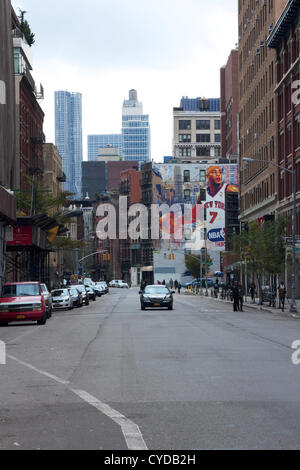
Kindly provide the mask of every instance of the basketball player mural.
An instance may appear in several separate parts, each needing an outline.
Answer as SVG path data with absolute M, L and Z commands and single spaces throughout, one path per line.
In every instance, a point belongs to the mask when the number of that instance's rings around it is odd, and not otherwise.
M 221 251 L 225 249 L 225 225 L 226 221 L 225 214 L 225 197 L 226 193 L 238 193 L 239 187 L 234 184 L 228 184 L 224 182 L 223 169 L 221 166 L 210 166 L 207 170 L 206 176 L 207 180 L 207 195 L 204 207 L 206 211 L 207 231 L 207 240 L 211 248 L 217 251 Z

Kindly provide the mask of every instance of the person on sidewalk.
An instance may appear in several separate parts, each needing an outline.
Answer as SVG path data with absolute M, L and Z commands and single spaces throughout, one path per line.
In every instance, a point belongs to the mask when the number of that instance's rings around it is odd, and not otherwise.
M 237 281 L 235 281 L 232 290 L 233 304 L 233 308 L 234 312 L 237 312 L 239 309 L 239 286 Z
M 255 303 L 256 289 L 255 283 L 253 281 L 250 286 L 250 290 L 249 288 L 250 292 L 251 298 L 253 304 Z
M 180 281 L 177 286 L 178 292 L 179 295 L 181 293 L 181 289 L 182 287 Z
M 239 296 L 239 309 L 242 313 L 243 311 L 244 294 L 244 290 L 241 284 L 241 283 L 238 284 Z
M 279 286 L 278 288 L 279 294 L 279 308 L 283 309 L 282 310 L 283 313 L 284 311 L 285 306 L 285 302 L 286 294 L 287 294 L 285 285 L 283 281 L 282 281 Z

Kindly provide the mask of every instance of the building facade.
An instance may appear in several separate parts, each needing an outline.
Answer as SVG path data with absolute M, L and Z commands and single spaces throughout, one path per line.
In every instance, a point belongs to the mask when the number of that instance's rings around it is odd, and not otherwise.
M 226 66 L 221 68 L 221 149 L 221 153 L 222 157 L 227 158 L 231 161 L 237 161 L 238 155 L 238 123 L 239 101 L 238 69 L 238 50 L 232 50 L 227 62 Z
M 66 183 L 64 183 L 64 190 L 73 193 L 75 198 L 81 198 L 82 188 L 81 182 L 82 180 L 81 165 L 83 160 L 82 145 L 82 95 L 79 93 L 71 93 L 67 91 L 57 91 L 55 94 L 55 142 L 63 161 L 63 171 L 66 176 Z
M 88 135 L 88 161 L 96 161 L 99 153 L 99 149 L 108 147 L 117 148 L 121 157 L 122 155 L 122 134 L 101 134 L 99 135 Z
M 122 153 L 124 161 L 136 161 L 145 162 L 150 161 L 150 130 L 149 115 L 145 115 L 143 112 L 143 104 L 137 100 L 137 90 L 130 90 L 129 95 L 129 99 L 124 101 L 122 111 Z
M 173 136 L 173 155 L 179 163 L 199 163 L 203 161 L 211 161 L 219 159 L 221 155 L 221 126 L 220 99 L 210 99 L 200 98 L 190 99 L 184 96 L 181 100 L 180 107 L 173 108 L 173 119 L 174 123 Z
M 239 1 L 238 9 L 239 31 L 239 85 L 240 147 L 241 179 L 241 221 L 255 220 L 275 213 L 277 201 L 277 173 L 276 168 L 272 163 L 276 161 L 277 148 L 276 137 L 276 101 L 274 91 L 276 84 L 276 58 L 275 51 L 267 47 L 266 41 L 272 29 L 286 4 L 286 0 L 270 0 L 262 2 L 256 2 L 252 0 Z M 245 157 L 257 160 L 257 162 L 250 162 L 244 161 Z
M 6 275 L 6 259 L 5 254 L 6 250 L 7 226 L 16 223 L 16 204 L 14 195 L 11 191 L 19 188 L 19 171 L 16 151 L 15 100 L 15 92 L 13 54 L 12 27 L 15 15 L 12 10 L 10 0 L 3 0 L 0 4 L 0 290 Z
M 277 178 L 278 196 L 277 213 L 284 216 L 288 223 L 288 236 L 292 236 L 293 208 L 293 195 L 294 187 L 292 174 L 282 169 L 285 168 L 296 172 L 297 181 L 296 183 L 297 201 L 296 224 L 296 235 L 300 236 L 300 3 L 295 0 L 289 0 L 282 14 L 272 30 L 267 42 L 270 49 L 275 51 L 276 55 L 275 82 L 276 106 L 276 139 L 277 145 L 276 164 L 280 166 L 277 170 L 276 176 Z M 287 247 L 287 256 L 286 285 L 290 286 L 291 268 L 288 260 L 291 256 L 291 247 Z M 300 294 L 300 279 L 299 274 L 296 278 L 297 298 Z

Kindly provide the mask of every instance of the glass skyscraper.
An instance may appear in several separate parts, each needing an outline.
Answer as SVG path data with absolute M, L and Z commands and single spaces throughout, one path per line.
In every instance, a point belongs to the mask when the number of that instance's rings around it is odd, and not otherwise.
M 88 161 L 97 161 L 98 152 L 99 148 L 105 148 L 109 146 L 113 148 L 119 148 L 119 155 L 122 156 L 122 134 L 103 134 L 99 135 L 88 135 Z
M 81 167 L 83 158 L 82 145 L 82 94 L 78 93 L 73 93 L 66 91 L 57 91 L 55 94 L 55 141 L 63 162 L 63 170 L 66 176 L 66 181 L 63 188 L 66 191 L 74 193 L 74 198 L 82 198 L 82 169 Z
M 123 104 L 122 115 L 122 153 L 124 161 L 137 161 L 146 162 L 150 161 L 150 132 L 149 115 L 143 115 L 143 105 L 137 99 L 137 94 L 136 90 L 130 90 L 129 95 L 129 100 L 125 100 Z

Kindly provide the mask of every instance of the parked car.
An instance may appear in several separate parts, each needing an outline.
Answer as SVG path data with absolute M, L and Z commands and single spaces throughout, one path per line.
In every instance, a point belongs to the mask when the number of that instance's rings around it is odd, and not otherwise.
M 108 294 L 109 292 L 109 288 L 106 282 L 104 281 L 100 281 L 95 284 L 101 286 L 105 289 L 104 290 L 105 294 Z
M 20 283 L 7 283 L 3 285 L 0 300 L 0 326 L 6 326 L 10 323 L 14 322 L 35 321 L 40 325 L 45 325 L 48 317 L 47 311 L 40 284 L 39 282 L 22 282 Z
M 53 305 L 54 310 L 65 309 L 72 310 L 74 307 L 72 298 L 68 289 L 66 288 L 62 288 L 64 289 L 57 289 L 52 291 Z
M 89 298 L 91 300 L 96 301 L 96 293 L 94 289 L 90 286 L 86 286 L 86 290 Z
M 141 311 L 151 307 L 154 308 L 168 308 L 169 310 L 173 310 L 173 297 L 174 291 L 170 291 L 166 286 L 154 285 L 152 286 L 146 286 L 145 291 L 140 291 L 140 295 Z
M 106 294 L 106 291 L 104 285 L 101 283 L 95 283 L 95 287 L 94 285 L 93 288 L 97 296 L 100 297 Z
M 109 287 L 118 288 L 125 288 L 129 289 L 129 287 L 127 283 L 122 280 L 114 280 L 112 281 L 111 281 L 109 285 L 111 286 Z
M 86 288 L 83 284 L 73 285 L 72 287 L 77 289 L 81 292 L 82 296 L 83 302 L 85 305 L 89 305 L 89 297 Z
M 73 302 L 73 305 L 79 308 L 83 306 L 83 300 L 81 292 L 77 289 L 73 287 L 69 287 L 68 289 Z
M 48 318 L 51 318 L 52 314 L 52 296 L 48 289 L 46 284 L 45 283 L 41 283 L 40 286 L 41 286 L 42 294 L 44 298 L 46 308 L 47 312 Z

